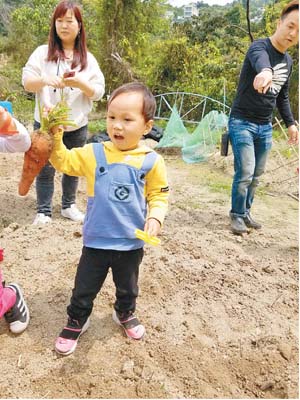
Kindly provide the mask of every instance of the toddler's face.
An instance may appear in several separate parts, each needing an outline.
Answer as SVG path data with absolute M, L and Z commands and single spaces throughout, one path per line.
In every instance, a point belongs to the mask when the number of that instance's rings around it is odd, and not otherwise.
M 133 149 L 137 147 L 139 142 L 143 135 L 147 133 L 151 130 L 153 122 L 152 120 L 146 122 L 142 113 L 143 103 L 143 95 L 139 92 L 130 92 L 128 93 L 120 93 L 110 104 L 107 113 L 107 131 L 111 140 L 118 149 L 124 151 Z

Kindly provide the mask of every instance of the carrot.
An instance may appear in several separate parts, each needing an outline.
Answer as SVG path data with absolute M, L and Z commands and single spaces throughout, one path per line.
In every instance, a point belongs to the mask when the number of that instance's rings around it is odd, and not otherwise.
M 24 154 L 24 159 L 23 164 L 22 175 L 21 179 L 19 183 L 19 187 L 18 191 L 21 196 L 25 196 L 28 192 L 35 178 L 48 161 L 53 147 L 52 137 L 46 132 L 42 133 L 38 130 L 31 133 L 31 146 L 29 150 Z
M 0 135 L 5 135 L 9 136 L 18 133 L 18 132 L 16 129 L 16 125 L 12 118 L 11 114 L 7 111 L 4 107 L 0 106 Z
M 28 192 L 35 178 L 47 163 L 50 157 L 53 146 L 53 136 L 51 132 L 52 129 L 62 125 L 65 126 L 77 126 L 73 121 L 68 120 L 68 115 L 69 109 L 65 102 L 62 100 L 52 109 L 50 110 L 48 114 L 40 110 L 41 120 L 41 128 L 31 133 L 31 146 L 28 151 L 24 155 L 24 159 L 21 179 L 20 179 L 18 191 L 21 196 L 25 196 Z

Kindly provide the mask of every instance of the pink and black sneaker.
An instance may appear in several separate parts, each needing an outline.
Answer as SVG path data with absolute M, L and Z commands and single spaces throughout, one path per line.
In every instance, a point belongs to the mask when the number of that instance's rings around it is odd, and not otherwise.
M 56 340 L 55 344 L 55 348 L 56 352 L 60 354 L 65 356 L 69 355 L 75 351 L 79 338 L 88 328 L 90 324 L 90 319 L 89 317 L 83 325 L 77 320 L 73 319 L 69 317 L 67 325 L 63 329 L 59 336 Z
M 114 310 L 112 316 L 114 321 L 123 328 L 125 332 L 128 337 L 133 339 L 138 340 L 142 339 L 145 334 L 145 328 L 134 315 L 135 314 L 129 313 L 122 313 L 124 314 L 119 313 Z

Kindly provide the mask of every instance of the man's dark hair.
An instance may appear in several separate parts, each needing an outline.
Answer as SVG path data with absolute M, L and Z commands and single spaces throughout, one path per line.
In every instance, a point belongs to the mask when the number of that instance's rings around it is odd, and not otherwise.
M 280 17 L 282 21 L 288 14 L 294 10 L 299 10 L 299 0 L 293 0 L 287 4 L 283 9 Z
M 153 119 L 155 114 L 156 108 L 156 102 L 154 97 L 150 90 L 143 83 L 137 82 L 132 82 L 123 85 L 114 90 L 109 98 L 107 108 L 113 100 L 119 95 L 123 93 L 138 92 L 143 95 L 143 102 L 142 113 L 146 122 Z

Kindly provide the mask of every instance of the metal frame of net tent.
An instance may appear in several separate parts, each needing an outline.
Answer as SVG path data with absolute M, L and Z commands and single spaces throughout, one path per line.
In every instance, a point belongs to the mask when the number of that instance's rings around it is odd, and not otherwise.
M 184 123 L 198 124 L 208 112 L 215 110 L 229 115 L 230 107 L 225 104 L 225 102 L 221 102 L 208 96 L 205 96 L 200 94 L 185 92 L 168 92 L 161 94 L 155 95 L 157 102 L 157 108 L 155 118 L 157 120 L 164 120 L 168 121 L 172 112 L 174 105 L 176 105 L 179 115 Z
M 223 102 L 217 100 L 210 97 L 194 93 L 184 92 L 167 92 L 155 96 L 157 103 L 157 108 L 155 120 L 162 120 L 169 121 L 175 104 L 182 122 L 189 124 L 198 124 L 204 117 L 208 113 L 213 110 L 229 115 L 230 111 L 230 107 Z M 277 141 L 274 138 L 274 151 L 277 161 L 275 166 L 268 162 L 264 178 L 266 186 L 274 192 L 284 192 L 295 199 L 299 200 L 299 173 L 296 172 L 296 168 L 299 164 L 298 148 L 295 146 L 290 146 L 292 155 L 288 161 L 284 159 L 276 148 Z M 221 157 L 216 159 L 217 164 L 227 165 L 232 163 L 232 153 L 229 157 Z M 284 128 L 281 125 L 279 120 L 275 118 L 275 125 L 278 125 L 280 129 L 287 138 Z M 277 171 L 281 171 L 281 175 L 277 177 Z
M 205 161 L 210 154 L 218 149 L 218 144 L 222 132 L 227 128 L 227 119 L 230 109 L 226 104 L 207 96 L 194 93 L 176 91 L 156 95 L 157 107 L 155 120 L 162 120 L 167 121 L 164 136 L 157 147 L 166 148 L 178 147 L 182 148 L 182 156 L 185 162 L 196 162 Z M 198 125 L 196 129 L 189 133 L 190 129 L 186 130 L 187 124 L 194 125 Z

